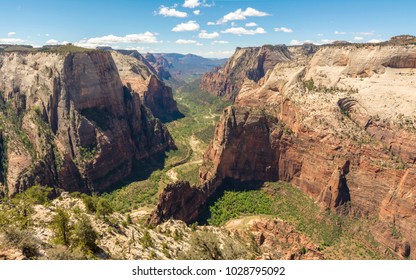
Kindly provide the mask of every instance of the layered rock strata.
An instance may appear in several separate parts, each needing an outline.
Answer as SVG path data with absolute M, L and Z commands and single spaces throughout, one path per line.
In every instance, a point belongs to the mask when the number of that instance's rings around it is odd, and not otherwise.
M 157 76 L 161 74 L 142 56 L 136 51 L 112 51 L 111 54 L 117 66 L 122 83 L 131 91 L 139 95 L 143 104 L 150 109 L 155 117 L 165 120 L 169 120 L 175 117 L 179 113 L 176 102 L 173 98 L 172 89 L 164 84 L 164 82 Z
M 334 209 L 339 213 L 380 220 L 383 225 L 401 234 L 379 234 L 380 226 L 373 230 L 376 239 L 405 257 L 416 258 L 416 169 L 416 96 L 414 92 L 416 84 L 416 69 L 414 63 L 416 48 L 413 44 L 396 44 L 386 44 L 325 46 L 314 52 L 299 51 L 302 47 L 291 48 L 285 60 L 279 62 L 259 80 L 245 79 L 232 107 L 226 109 L 216 128 L 214 140 L 205 153 L 203 166 L 200 171 L 201 187 L 195 187 L 207 196 L 226 179 L 245 181 L 257 180 L 266 181 L 282 180 L 293 184 L 312 197 L 324 208 Z M 226 64 L 233 65 L 239 63 L 235 59 L 242 50 L 237 50 L 235 55 Z M 217 182 L 208 192 L 204 191 L 206 182 Z M 230 79 L 224 72 L 224 80 Z M 226 83 L 231 87 L 234 83 Z M 163 208 L 163 200 L 159 208 Z
M 72 52 L 48 50 L 28 52 L 8 52 L 0 53 L 0 76 L 2 139 L 1 151 L 3 176 L 2 178 L 3 192 L 10 196 L 35 184 L 47 185 L 70 191 L 97 192 L 104 191 L 131 173 L 133 161 L 145 159 L 155 154 L 174 147 L 173 140 L 165 127 L 142 103 L 139 97 L 122 84 L 116 65 L 110 53 L 101 51 L 79 50 Z

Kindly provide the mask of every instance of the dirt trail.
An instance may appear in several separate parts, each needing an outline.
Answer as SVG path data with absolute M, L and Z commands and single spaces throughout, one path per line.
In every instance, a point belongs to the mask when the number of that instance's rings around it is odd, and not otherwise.
M 195 160 L 187 162 L 186 162 L 177 166 L 173 167 L 166 172 L 166 175 L 174 182 L 178 181 L 178 174 L 176 170 L 174 169 L 181 168 L 182 168 L 189 165 L 198 164 L 202 164 L 203 160 L 201 158 L 204 151 L 203 150 L 200 146 L 200 140 L 198 140 L 193 134 L 189 139 L 189 143 L 190 147 L 193 152 L 192 158 L 190 158 Z

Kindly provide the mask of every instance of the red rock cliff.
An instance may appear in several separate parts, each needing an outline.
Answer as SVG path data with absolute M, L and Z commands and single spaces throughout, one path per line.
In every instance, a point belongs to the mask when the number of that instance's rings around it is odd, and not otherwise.
M 72 53 L 38 52 L 29 53 L 15 52 L 0 54 L 0 90 L 3 94 L 1 102 L 3 107 L 2 114 L 3 134 L 3 162 L 7 162 L 4 172 L 3 189 L 8 191 L 9 196 L 34 184 L 47 185 L 70 191 L 103 191 L 130 174 L 133 160 L 145 159 L 154 154 L 175 146 L 170 134 L 160 121 L 154 118 L 149 110 L 143 106 L 140 98 L 123 86 L 116 67 L 110 53 L 97 51 L 76 52 Z
M 176 117 L 175 116 L 179 113 L 176 102 L 173 98 L 172 89 L 164 84 L 164 83 L 158 76 L 157 70 L 156 70 L 147 62 L 145 58 L 136 51 L 112 51 L 111 53 L 119 72 L 123 84 L 128 87 L 128 89 L 136 94 L 138 94 L 143 104 L 151 110 L 154 116 L 163 120 L 169 120 Z
M 415 165 L 416 157 L 416 97 L 414 93 L 416 71 L 412 61 L 416 54 L 416 47 L 412 45 L 375 45 L 326 46 L 314 53 L 299 52 L 299 47 L 291 48 L 288 60 L 279 62 L 264 78 L 256 82 L 247 78 L 242 85 L 233 107 L 226 109 L 216 128 L 214 139 L 206 152 L 200 174 L 201 182 L 217 182 L 206 195 L 213 193 L 212 188 L 221 186 L 221 181 L 229 178 L 240 181 L 261 180 L 281 180 L 290 182 L 312 197 L 325 208 L 331 208 L 342 214 L 348 214 L 379 219 L 388 228 L 394 227 L 400 231 L 400 238 L 378 228 L 372 230 L 376 239 L 406 257 L 416 258 L 416 169 Z M 198 188 L 203 192 L 205 184 Z M 230 78 L 224 75 L 223 81 Z

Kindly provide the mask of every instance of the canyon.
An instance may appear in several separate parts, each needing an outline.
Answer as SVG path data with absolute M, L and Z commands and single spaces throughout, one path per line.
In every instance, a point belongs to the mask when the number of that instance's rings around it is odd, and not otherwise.
M 195 70 L 201 58 L 191 55 L 163 54 L 141 54 L 135 50 L 85 49 L 70 45 L 33 48 L 27 46 L 9 47 L 0 46 L 0 193 L 10 204 L 0 203 L 0 228 L 7 234 L 12 219 L 8 216 L 19 207 L 26 210 L 25 190 L 35 185 L 52 187 L 53 197 L 60 197 L 46 204 L 30 206 L 29 217 L 33 220 L 29 227 L 37 238 L 38 257 L 57 258 L 58 247 L 46 245 L 54 238 L 53 228 L 47 227 L 63 208 L 67 210 L 74 226 L 85 216 L 99 236 L 95 257 L 123 259 L 230 259 L 236 258 L 285 259 L 378 258 L 416 259 L 416 95 L 416 38 L 412 36 L 395 36 L 390 41 L 368 44 L 354 44 L 340 41 L 327 45 L 304 44 L 300 46 L 270 45 L 240 48 L 220 67 L 220 61 L 207 60 Z M 29 257 L 14 247 L 0 248 L 0 259 L 24 259 Z M 236 214 L 221 203 L 228 203 L 234 208 L 244 207 Z M 100 212 L 107 202 L 112 209 L 107 215 Z M 88 202 L 100 201 L 93 210 Z M 267 207 L 258 210 L 253 204 Z M 244 194 L 242 200 L 231 200 Z
M 415 37 L 398 36 L 387 42 L 376 44 L 346 44 L 341 42 L 333 45 L 315 46 L 307 45 L 290 47 L 282 46 L 265 46 L 258 48 L 239 48 L 224 66 L 204 75 L 201 82 L 201 88 L 215 95 L 219 95 L 235 101 L 234 105 L 224 110 L 222 117 L 216 126 L 214 138 L 204 155 L 204 162 L 199 172 L 200 183 L 194 186 L 181 182 L 168 186 L 160 196 L 158 207 L 148 221 L 157 223 L 172 217 L 183 220 L 188 223 L 195 221 L 209 198 L 223 186 L 226 180 L 236 180 L 240 182 L 261 181 L 282 181 L 289 182 L 310 196 L 324 209 L 331 209 L 338 214 L 374 220 L 371 229 L 376 240 L 405 258 L 416 258 L 416 203 L 416 153 L 416 97 L 413 93 L 416 83 L 416 56 Z

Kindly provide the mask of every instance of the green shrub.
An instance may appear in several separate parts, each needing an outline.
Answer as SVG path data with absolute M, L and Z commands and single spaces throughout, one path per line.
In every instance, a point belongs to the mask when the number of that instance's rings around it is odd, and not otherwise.
M 113 213 L 113 210 L 109 202 L 106 200 L 102 198 L 98 198 L 96 201 L 96 212 L 97 216 L 102 217 L 103 219 L 107 219 L 105 218 L 112 213 Z
M 40 204 L 44 205 L 50 201 L 49 198 L 51 194 L 53 189 L 49 187 L 44 187 L 37 185 L 29 188 L 22 194 L 18 194 L 22 196 L 23 196 L 26 201 L 31 204 Z
M 306 88 L 310 91 L 312 91 L 316 89 L 316 87 L 315 87 L 313 79 L 312 78 L 303 82 L 305 88 Z
M 179 254 L 179 259 L 196 260 L 207 260 L 246 259 L 250 253 L 251 255 L 250 249 L 230 238 L 226 238 L 221 241 L 215 233 L 209 231 L 205 232 L 195 232 L 191 235 L 190 244 L 190 248 L 186 251 Z
M 143 235 L 140 239 L 140 244 L 141 244 L 144 249 L 145 247 L 145 249 L 153 246 L 153 240 L 149 232 L 150 231 L 145 230 L 144 234 Z
M 96 197 L 94 197 L 84 194 L 82 194 L 81 197 L 83 202 L 85 206 L 87 211 L 90 213 L 95 213 L 96 211 Z
M 40 241 L 36 238 L 32 232 L 28 230 L 20 230 L 18 227 L 10 226 L 3 230 L 2 236 L 4 240 L 4 243 L 8 244 L 8 245 L 19 249 L 24 256 L 30 259 L 34 258 L 39 256 L 39 245 Z
M 46 250 L 47 259 L 54 260 L 84 260 L 86 257 L 84 253 L 78 250 L 72 250 L 69 248 L 63 245 L 57 245 L 57 246 L 50 248 Z

